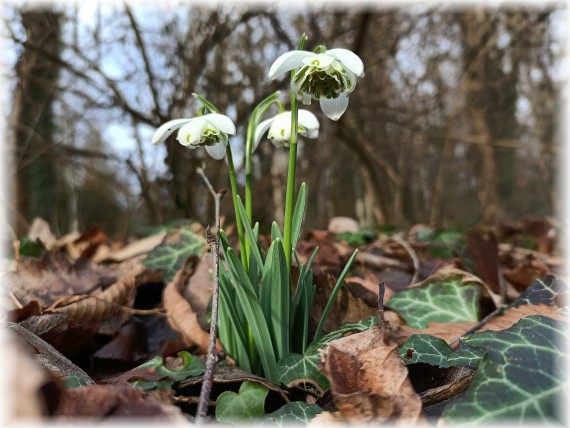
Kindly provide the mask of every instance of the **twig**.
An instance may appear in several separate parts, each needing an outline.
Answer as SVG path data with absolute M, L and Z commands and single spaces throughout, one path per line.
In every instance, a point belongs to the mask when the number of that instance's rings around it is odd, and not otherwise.
M 463 337 L 470 334 L 474 333 L 487 323 L 494 317 L 504 309 L 506 308 L 506 304 L 501 306 L 497 307 L 494 311 L 489 314 L 483 319 L 476 324 L 465 332 L 451 340 L 446 343 L 450 346 L 461 339 Z
M 409 244 L 409 243 L 396 234 L 390 238 L 403 247 L 410 257 L 412 261 L 414 271 L 413 276 L 410 282 L 410 284 L 416 283 L 419 274 L 420 266 L 420 262 L 416 252 L 414 250 Z
M 382 335 L 382 339 L 385 340 L 386 335 L 387 325 L 388 324 L 385 320 L 384 313 L 384 305 L 385 283 L 381 282 L 378 287 L 379 287 L 378 300 L 378 325 L 380 329 Z
M 208 348 L 206 366 L 206 370 L 203 379 L 200 396 L 196 416 L 196 425 L 202 425 L 206 416 L 213 383 L 213 377 L 215 366 L 223 357 L 216 349 L 217 335 L 219 283 L 219 242 L 220 220 L 220 203 L 225 191 L 216 192 L 205 174 L 203 168 L 197 168 L 197 172 L 202 178 L 213 197 L 215 202 L 215 219 L 216 229 L 213 237 L 209 225 L 207 229 L 207 234 L 208 242 L 212 248 L 213 260 L 213 283 L 212 306 L 209 343 Z

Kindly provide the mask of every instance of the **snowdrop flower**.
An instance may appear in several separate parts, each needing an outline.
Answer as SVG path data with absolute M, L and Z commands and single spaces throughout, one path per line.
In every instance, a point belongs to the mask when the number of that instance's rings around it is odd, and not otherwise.
M 332 120 L 338 120 L 346 110 L 348 105 L 348 96 L 354 89 L 356 85 L 356 77 L 364 77 L 364 68 L 362 60 L 355 54 L 349 50 L 343 49 L 333 49 L 318 53 L 299 50 L 291 51 L 280 56 L 272 65 L 269 72 L 269 78 L 274 79 L 291 70 L 296 70 L 291 84 L 291 88 L 296 98 L 304 104 L 310 104 L 312 99 L 319 100 L 323 112 Z
M 269 119 L 262 121 L 257 127 L 255 132 L 253 150 L 256 149 L 263 135 L 269 130 L 267 136 L 277 148 L 287 147 L 291 138 L 291 129 L 292 115 L 290 111 L 280 113 Z M 298 112 L 298 133 L 308 138 L 318 138 L 319 132 L 319 124 L 318 120 L 314 114 L 301 108 Z
M 199 147 L 204 147 L 213 158 L 218 160 L 224 158 L 228 141 L 228 135 L 235 135 L 236 131 L 235 125 L 230 118 L 224 115 L 215 113 L 213 113 L 188 119 L 178 119 L 167 122 L 157 129 L 152 138 L 152 143 L 156 144 L 164 142 L 175 130 L 179 129 L 177 139 L 179 143 L 191 149 Z

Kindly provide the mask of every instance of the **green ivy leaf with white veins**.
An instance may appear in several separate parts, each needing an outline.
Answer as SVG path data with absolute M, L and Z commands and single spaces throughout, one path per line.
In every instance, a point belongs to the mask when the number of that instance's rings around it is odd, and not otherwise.
M 219 395 L 216 401 L 216 408 L 215 413 L 216 419 L 220 422 L 242 424 L 260 416 L 264 415 L 264 405 L 269 389 L 262 385 L 254 382 L 244 381 L 240 387 L 239 394 L 232 391 L 226 391 Z
M 419 329 L 426 328 L 430 322 L 474 322 L 479 320 L 479 309 L 478 305 L 480 292 L 479 286 L 465 285 L 461 284 L 461 278 L 454 280 L 448 280 L 444 282 L 435 282 L 422 287 L 404 290 L 392 297 L 386 306 L 398 313 L 410 327 Z

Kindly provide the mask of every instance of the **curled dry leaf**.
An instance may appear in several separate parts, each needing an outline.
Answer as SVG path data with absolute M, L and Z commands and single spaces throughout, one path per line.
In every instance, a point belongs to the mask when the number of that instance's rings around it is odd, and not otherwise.
M 199 347 L 200 351 L 206 353 L 207 351 L 209 339 L 209 333 L 204 330 L 200 325 L 197 315 L 188 301 L 182 295 L 179 290 L 181 289 L 187 276 L 183 267 L 176 274 L 174 278 L 165 288 L 163 292 L 163 304 L 166 311 L 168 321 L 171 327 L 180 333 L 186 345 L 189 346 L 195 345 Z M 218 341 L 218 349 L 221 350 L 222 348 Z
M 96 292 L 92 294 L 67 297 L 60 299 L 44 312 L 65 313 L 73 320 L 79 322 L 97 322 L 117 313 L 123 308 L 132 305 L 135 291 L 135 276 L 131 275 L 127 275 L 115 283 L 104 290 Z
M 368 424 L 388 421 L 400 425 L 415 425 L 426 422 L 422 412 L 422 403 L 420 397 L 414 390 L 408 378 L 408 369 L 399 357 L 397 351 L 398 345 L 390 340 L 385 341 L 383 331 L 378 327 L 374 327 L 369 330 L 330 342 L 324 354 L 324 372 L 330 381 L 332 397 L 337 411 L 333 413 L 324 412 L 311 421 L 311 424 L 338 423 L 349 423 Z

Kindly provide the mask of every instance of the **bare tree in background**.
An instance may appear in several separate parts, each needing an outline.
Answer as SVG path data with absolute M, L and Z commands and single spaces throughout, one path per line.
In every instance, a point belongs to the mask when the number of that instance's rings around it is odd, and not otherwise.
M 56 95 L 53 122 L 58 124 L 57 138 L 35 157 L 50 165 L 49 154 L 61 165 L 66 165 L 74 215 L 82 228 L 104 216 L 90 200 L 102 199 L 96 192 L 114 196 L 105 203 L 109 223 L 121 216 L 120 234 L 133 233 L 133 225 L 160 224 L 183 216 L 205 223 L 212 219 L 208 195 L 194 169 L 205 161 L 214 188 L 227 187 L 227 170 L 222 162 L 212 160 L 201 150 L 187 150 L 170 137 L 162 152 L 150 146 L 151 131 L 167 120 L 195 115 L 197 104 L 189 94 L 199 92 L 232 117 L 238 126 L 238 134 L 232 141 L 239 161 L 247 121 L 253 105 L 278 88 L 286 101 L 287 79 L 268 81 L 267 68 L 283 52 L 294 49 L 302 32 L 308 32 L 310 50 L 317 44 L 352 49 L 364 59 L 366 76 L 359 80 L 346 114 L 337 122 L 331 122 L 320 113 L 317 102 L 308 108 L 321 117 L 321 138 L 301 142 L 297 179 L 309 183 L 308 227 L 324 227 L 334 214 L 357 217 L 363 225 L 393 224 L 402 227 L 422 221 L 438 226 L 515 219 L 526 214 L 549 215 L 557 208 L 554 190 L 558 100 L 557 93 L 561 78 L 555 75 L 561 55 L 555 51 L 562 41 L 553 36 L 552 27 L 560 18 L 560 8 L 452 10 L 422 5 L 400 9 L 311 11 L 301 14 L 281 8 L 254 9 L 236 5 L 207 8 L 186 4 L 174 10 L 123 5 L 100 7 L 93 20 L 79 20 L 80 8 L 65 10 L 57 24 L 62 29 L 59 49 L 42 49 L 41 40 L 20 36 L 13 21 L 8 24 L 15 45 L 34 55 L 61 78 L 43 81 Z M 254 220 L 267 225 L 282 213 L 282 189 L 285 178 L 283 152 L 264 141 L 254 154 L 255 180 Z M 116 124 L 136 146 L 119 153 L 105 141 L 107 125 Z M 50 195 L 32 186 L 17 193 L 30 198 Z M 29 222 L 31 214 L 20 199 L 15 210 Z M 221 210 L 232 223 L 231 201 L 227 198 Z M 49 188 L 63 201 L 61 191 L 55 185 Z M 150 153 L 165 153 L 164 159 L 153 159 Z M 25 27 L 26 11 L 20 13 L 20 24 Z M 20 134 L 16 139 L 20 147 L 26 137 Z

